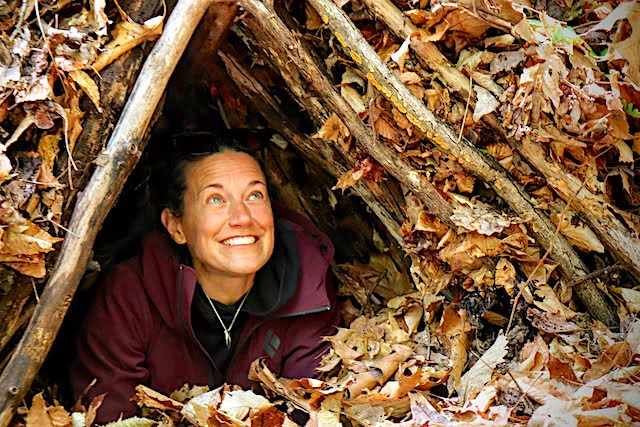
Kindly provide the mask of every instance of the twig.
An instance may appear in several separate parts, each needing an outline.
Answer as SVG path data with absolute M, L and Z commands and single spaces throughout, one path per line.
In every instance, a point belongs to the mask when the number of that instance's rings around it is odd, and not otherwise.
M 531 390 L 535 384 L 543 375 L 541 372 L 539 375 L 532 383 L 529 387 L 526 392 L 523 392 L 521 388 L 515 379 L 511 374 L 511 377 L 515 383 L 518 388 L 522 393 L 520 397 L 513 406 L 513 408 L 517 407 L 517 406 L 524 397 L 525 399 L 528 393 L 530 389 Z
M 20 8 L 19 14 L 19 18 L 14 29 L 9 38 L 10 41 L 13 41 L 17 34 L 20 30 L 25 19 L 27 14 L 27 9 L 31 2 L 30 0 L 23 0 L 23 1 Z M 30 11 L 29 14 L 31 13 Z
M 472 97 L 472 90 L 469 90 L 469 91 L 466 104 L 465 109 L 463 116 L 457 141 L 457 144 L 461 142 L 465 125 L 468 112 Z M 470 80 L 470 85 L 472 88 L 473 84 L 473 78 L 471 75 Z
M 579 278 L 575 279 L 567 284 L 567 287 L 572 287 L 581 283 L 587 280 L 590 280 L 602 276 L 607 276 L 615 272 L 624 270 L 623 266 L 617 263 L 616 264 L 597 270 L 589 274 Z
M 385 269 L 384 271 L 378 278 L 374 284 L 371 288 L 372 289 L 368 289 L 366 294 L 365 295 L 365 300 L 363 305 L 360 311 L 359 316 L 363 314 L 365 309 L 369 304 L 369 303 L 371 296 L 381 281 L 387 276 L 388 270 L 389 269 Z

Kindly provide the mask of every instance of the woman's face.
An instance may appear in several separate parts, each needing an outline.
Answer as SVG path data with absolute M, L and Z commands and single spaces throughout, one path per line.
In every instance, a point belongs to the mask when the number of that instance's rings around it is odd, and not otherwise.
M 186 185 L 183 216 L 175 217 L 167 209 L 163 214 L 163 222 L 176 243 L 187 244 L 197 275 L 204 274 L 209 277 L 218 275 L 222 278 L 252 276 L 268 261 L 274 249 L 274 222 L 270 200 L 267 191 L 266 180 L 258 162 L 246 153 L 226 151 L 209 156 L 188 166 L 185 173 Z

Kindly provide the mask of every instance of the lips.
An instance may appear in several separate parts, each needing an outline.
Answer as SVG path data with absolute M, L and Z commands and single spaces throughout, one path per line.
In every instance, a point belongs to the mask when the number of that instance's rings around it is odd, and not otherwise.
M 223 240 L 221 243 L 230 246 L 247 245 L 255 243 L 258 239 L 254 236 L 242 236 L 240 237 L 234 237 Z

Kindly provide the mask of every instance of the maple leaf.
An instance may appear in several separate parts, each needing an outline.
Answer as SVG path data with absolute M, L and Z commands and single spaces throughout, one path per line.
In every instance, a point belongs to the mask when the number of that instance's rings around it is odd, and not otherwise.
M 163 30 L 164 16 L 159 16 L 149 19 L 142 24 L 135 23 L 116 3 L 116 5 L 123 21 L 117 23 L 111 34 L 112 40 L 102 48 L 102 52 L 90 66 L 92 70 L 99 72 L 118 58 L 145 41 L 154 39 L 160 36 Z

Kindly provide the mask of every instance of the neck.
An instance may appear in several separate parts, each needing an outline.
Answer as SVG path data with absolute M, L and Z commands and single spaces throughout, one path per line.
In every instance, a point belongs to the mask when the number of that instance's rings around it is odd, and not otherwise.
M 236 277 L 221 277 L 218 275 L 209 275 L 200 273 L 196 270 L 197 279 L 207 296 L 212 299 L 226 305 L 232 305 L 237 303 L 253 286 L 255 275 Z

